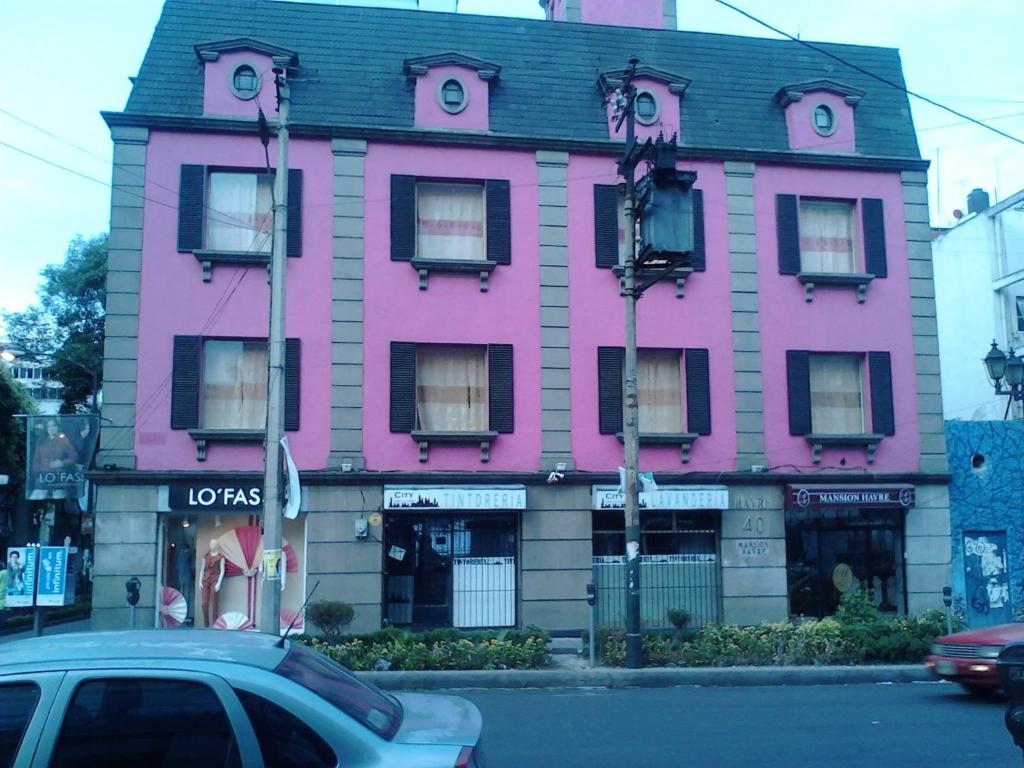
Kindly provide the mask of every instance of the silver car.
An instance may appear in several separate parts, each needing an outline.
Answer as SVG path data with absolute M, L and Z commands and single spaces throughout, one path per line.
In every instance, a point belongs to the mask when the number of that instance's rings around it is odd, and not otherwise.
M 323 768 L 371 766 L 378 768 L 477 768 L 481 715 L 473 703 L 454 696 L 403 693 L 392 695 L 367 684 L 340 665 L 300 644 L 259 633 L 204 630 L 153 630 L 52 636 L 0 645 L 0 768 L 42 766 L 57 768 L 249 768 Z

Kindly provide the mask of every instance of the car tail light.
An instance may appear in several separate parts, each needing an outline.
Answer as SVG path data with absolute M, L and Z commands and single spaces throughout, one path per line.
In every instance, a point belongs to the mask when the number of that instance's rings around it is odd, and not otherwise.
M 474 768 L 475 765 L 473 748 L 467 746 L 462 749 L 455 764 L 455 768 Z

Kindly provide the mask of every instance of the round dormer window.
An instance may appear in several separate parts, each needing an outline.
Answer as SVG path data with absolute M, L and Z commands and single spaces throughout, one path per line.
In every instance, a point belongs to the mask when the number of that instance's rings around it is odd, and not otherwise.
M 660 109 L 655 95 L 649 91 L 643 90 L 638 93 L 635 99 L 635 112 L 636 120 L 643 125 L 652 125 L 657 121 L 660 115 Z
M 453 77 L 445 80 L 441 85 L 438 94 L 439 103 L 444 110 L 452 114 L 460 113 L 468 105 L 468 95 L 464 85 L 461 81 Z
M 820 104 L 814 108 L 812 115 L 812 122 L 815 132 L 821 136 L 830 136 L 835 132 L 837 125 L 837 118 L 832 108 L 824 104 Z
M 235 68 L 232 74 L 230 82 L 232 91 L 237 98 L 245 100 L 253 99 L 259 92 L 260 88 L 260 77 L 254 67 L 248 64 L 241 64 Z

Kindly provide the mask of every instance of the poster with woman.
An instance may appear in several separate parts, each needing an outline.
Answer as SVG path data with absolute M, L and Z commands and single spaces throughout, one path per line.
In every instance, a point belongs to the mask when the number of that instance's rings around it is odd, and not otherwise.
M 98 417 L 94 415 L 50 415 L 28 417 L 27 464 L 30 470 L 27 474 L 26 498 L 33 500 L 76 498 L 82 495 L 85 482 L 85 473 L 91 464 L 97 441 L 98 427 Z
M 6 566 L 7 573 L 6 596 L 6 608 L 28 607 L 34 604 L 37 547 L 15 547 L 7 549 Z

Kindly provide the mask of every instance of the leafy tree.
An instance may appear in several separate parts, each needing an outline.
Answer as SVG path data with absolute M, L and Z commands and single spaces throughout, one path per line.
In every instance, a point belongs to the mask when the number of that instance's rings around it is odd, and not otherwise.
M 36 408 L 26 389 L 12 378 L 6 366 L 0 365 L 0 473 L 9 475 L 9 485 L 3 490 L 9 499 L 16 499 L 20 497 L 25 474 L 25 420 L 14 418 L 15 414 L 32 414 Z
M 87 404 L 92 394 L 93 382 L 91 372 L 95 372 L 99 385 L 102 369 L 107 261 L 107 235 L 100 235 L 87 240 L 77 236 L 70 244 L 63 264 L 48 265 L 41 272 L 44 281 L 38 292 L 39 302 L 22 312 L 6 313 L 4 317 L 10 346 L 25 353 L 52 359 L 49 375 L 64 385 L 62 411 L 70 413 Z

